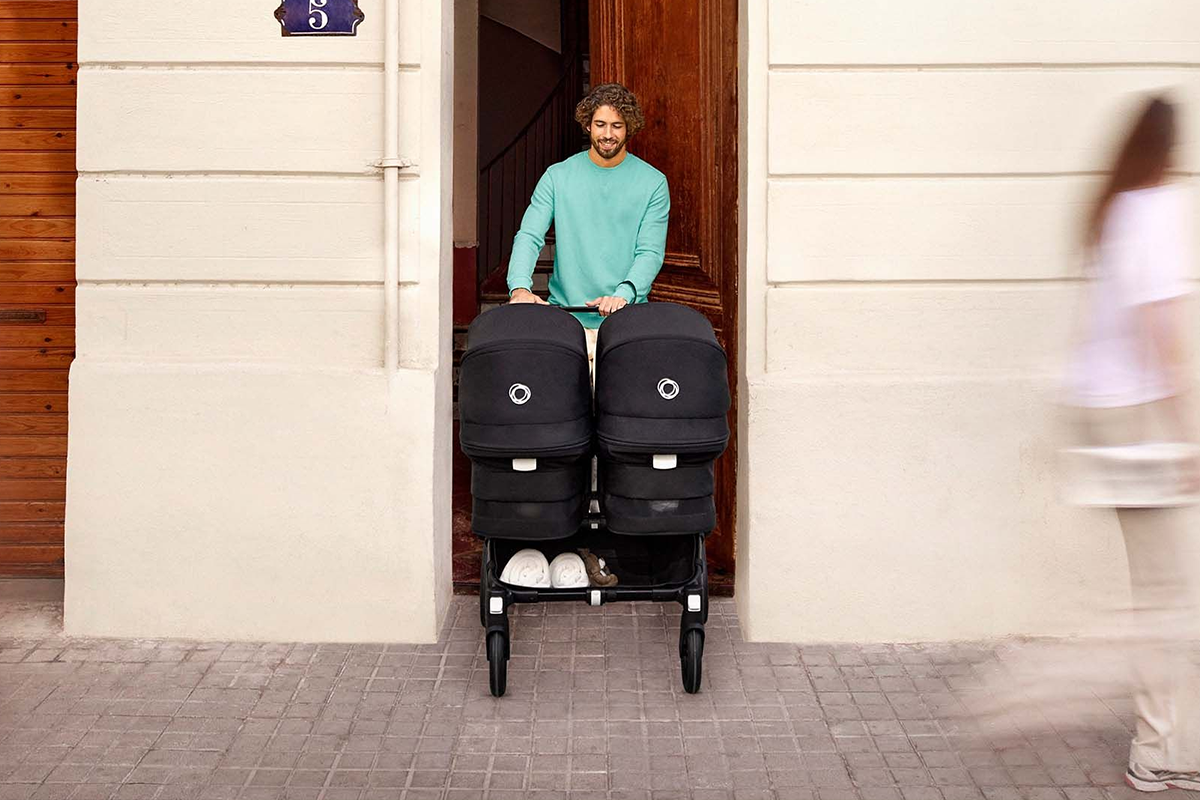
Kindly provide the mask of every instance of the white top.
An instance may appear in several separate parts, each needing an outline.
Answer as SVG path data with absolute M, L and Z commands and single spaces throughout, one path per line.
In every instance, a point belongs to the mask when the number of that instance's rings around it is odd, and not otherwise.
M 1172 390 L 1138 314 L 1140 306 L 1183 296 L 1188 293 L 1187 198 L 1183 188 L 1173 184 L 1117 193 L 1110 204 L 1092 267 L 1093 279 L 1089 283 L 1080 340 L 1074 352 L 1068 376 L 1068 388 L 1076 404 L 1091 407 L 1117 407 L 1151 402 L 1170 396 Z

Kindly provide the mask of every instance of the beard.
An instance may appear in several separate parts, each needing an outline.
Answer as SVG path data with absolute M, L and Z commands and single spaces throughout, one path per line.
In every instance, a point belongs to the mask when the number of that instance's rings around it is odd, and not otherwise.
M 621 140 L 615 144 L 608 146 L 602 145 L 601 140 L 593 137 L 591 140 L 591 144 L 594 150 L 604 159 L 611 159 L 618 155 L 626 146 L 627 138 Z

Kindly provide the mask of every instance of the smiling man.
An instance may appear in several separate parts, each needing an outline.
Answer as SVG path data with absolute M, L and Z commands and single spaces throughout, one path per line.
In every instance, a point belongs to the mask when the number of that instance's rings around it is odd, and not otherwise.
M 535 264 L 551 222 L 555 225 L 556 237 L 554 270 L 549 284 L 551 305 L 590 305 L 598 308 L 599 314 L 576 314 L 588 332 L 589 351 L 594 353 L 595 333 L 603 318 L 632 302 L 645 302 L 663 262 L 670 203 L 666 176 L 627 150 L 628 140 L 644 126 L 644 118 L 635 96 L 620 84 L 606 84 L 595 87 L 576 107 L 575 118 L 589 135 L 590 148 L 548 168 L 538 183 L 514 241 L 507 277 L 511 303 L 545 303 L 530 291 Z

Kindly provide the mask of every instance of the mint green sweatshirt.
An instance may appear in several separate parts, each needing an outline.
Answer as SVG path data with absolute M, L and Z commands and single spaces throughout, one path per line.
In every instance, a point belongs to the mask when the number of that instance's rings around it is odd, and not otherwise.
M 506 280 L 510 293 L 517 288 L 531 288 L 535 265 L 551 221 L 555 226 L 555 265 L 549 286 L 552 305 L 581 305 L 600 296 L 620 296 L 630 302 L 644 302 L 663 263 L 670 203 L 666 178 L 661 172 L 630 153 L 616 167 L 604 168 L 593 163 L 586 150 L 548 168 L 537 185 L 514 242 Z M 603 319 L 597 314 L 575 314 L 585 327 L 597 328 Z

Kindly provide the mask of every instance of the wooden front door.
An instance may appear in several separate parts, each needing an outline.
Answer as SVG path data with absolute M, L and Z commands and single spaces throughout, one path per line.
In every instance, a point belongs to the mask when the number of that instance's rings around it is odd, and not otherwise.
M 737 162 L 737 0 L 590 0 L 591 83 L 619 82 L 636 94 L 646 116 L 646 128 L 631 140 L 630 150 L 666 174 L 671 192 L 671 213 L 664 265 L 649 299 L 681 303 L 702 311 L 713 325 L 729 359 L 729 379 L 735 404 L 729 415 L 731 431 L 736 431 L 737 343 Z M 718 527 L 708 541 L 711 575 L 718 584 L 732 576 L 734 564 L 734 522 L 736 503 L 736 436 L 717 465 Z
M 76 0 L 0 0 L 0 576 L 63 576 L 63 531 L 65 487 L 68 370 L 74 355 L 74 269 L 76 50 Z

